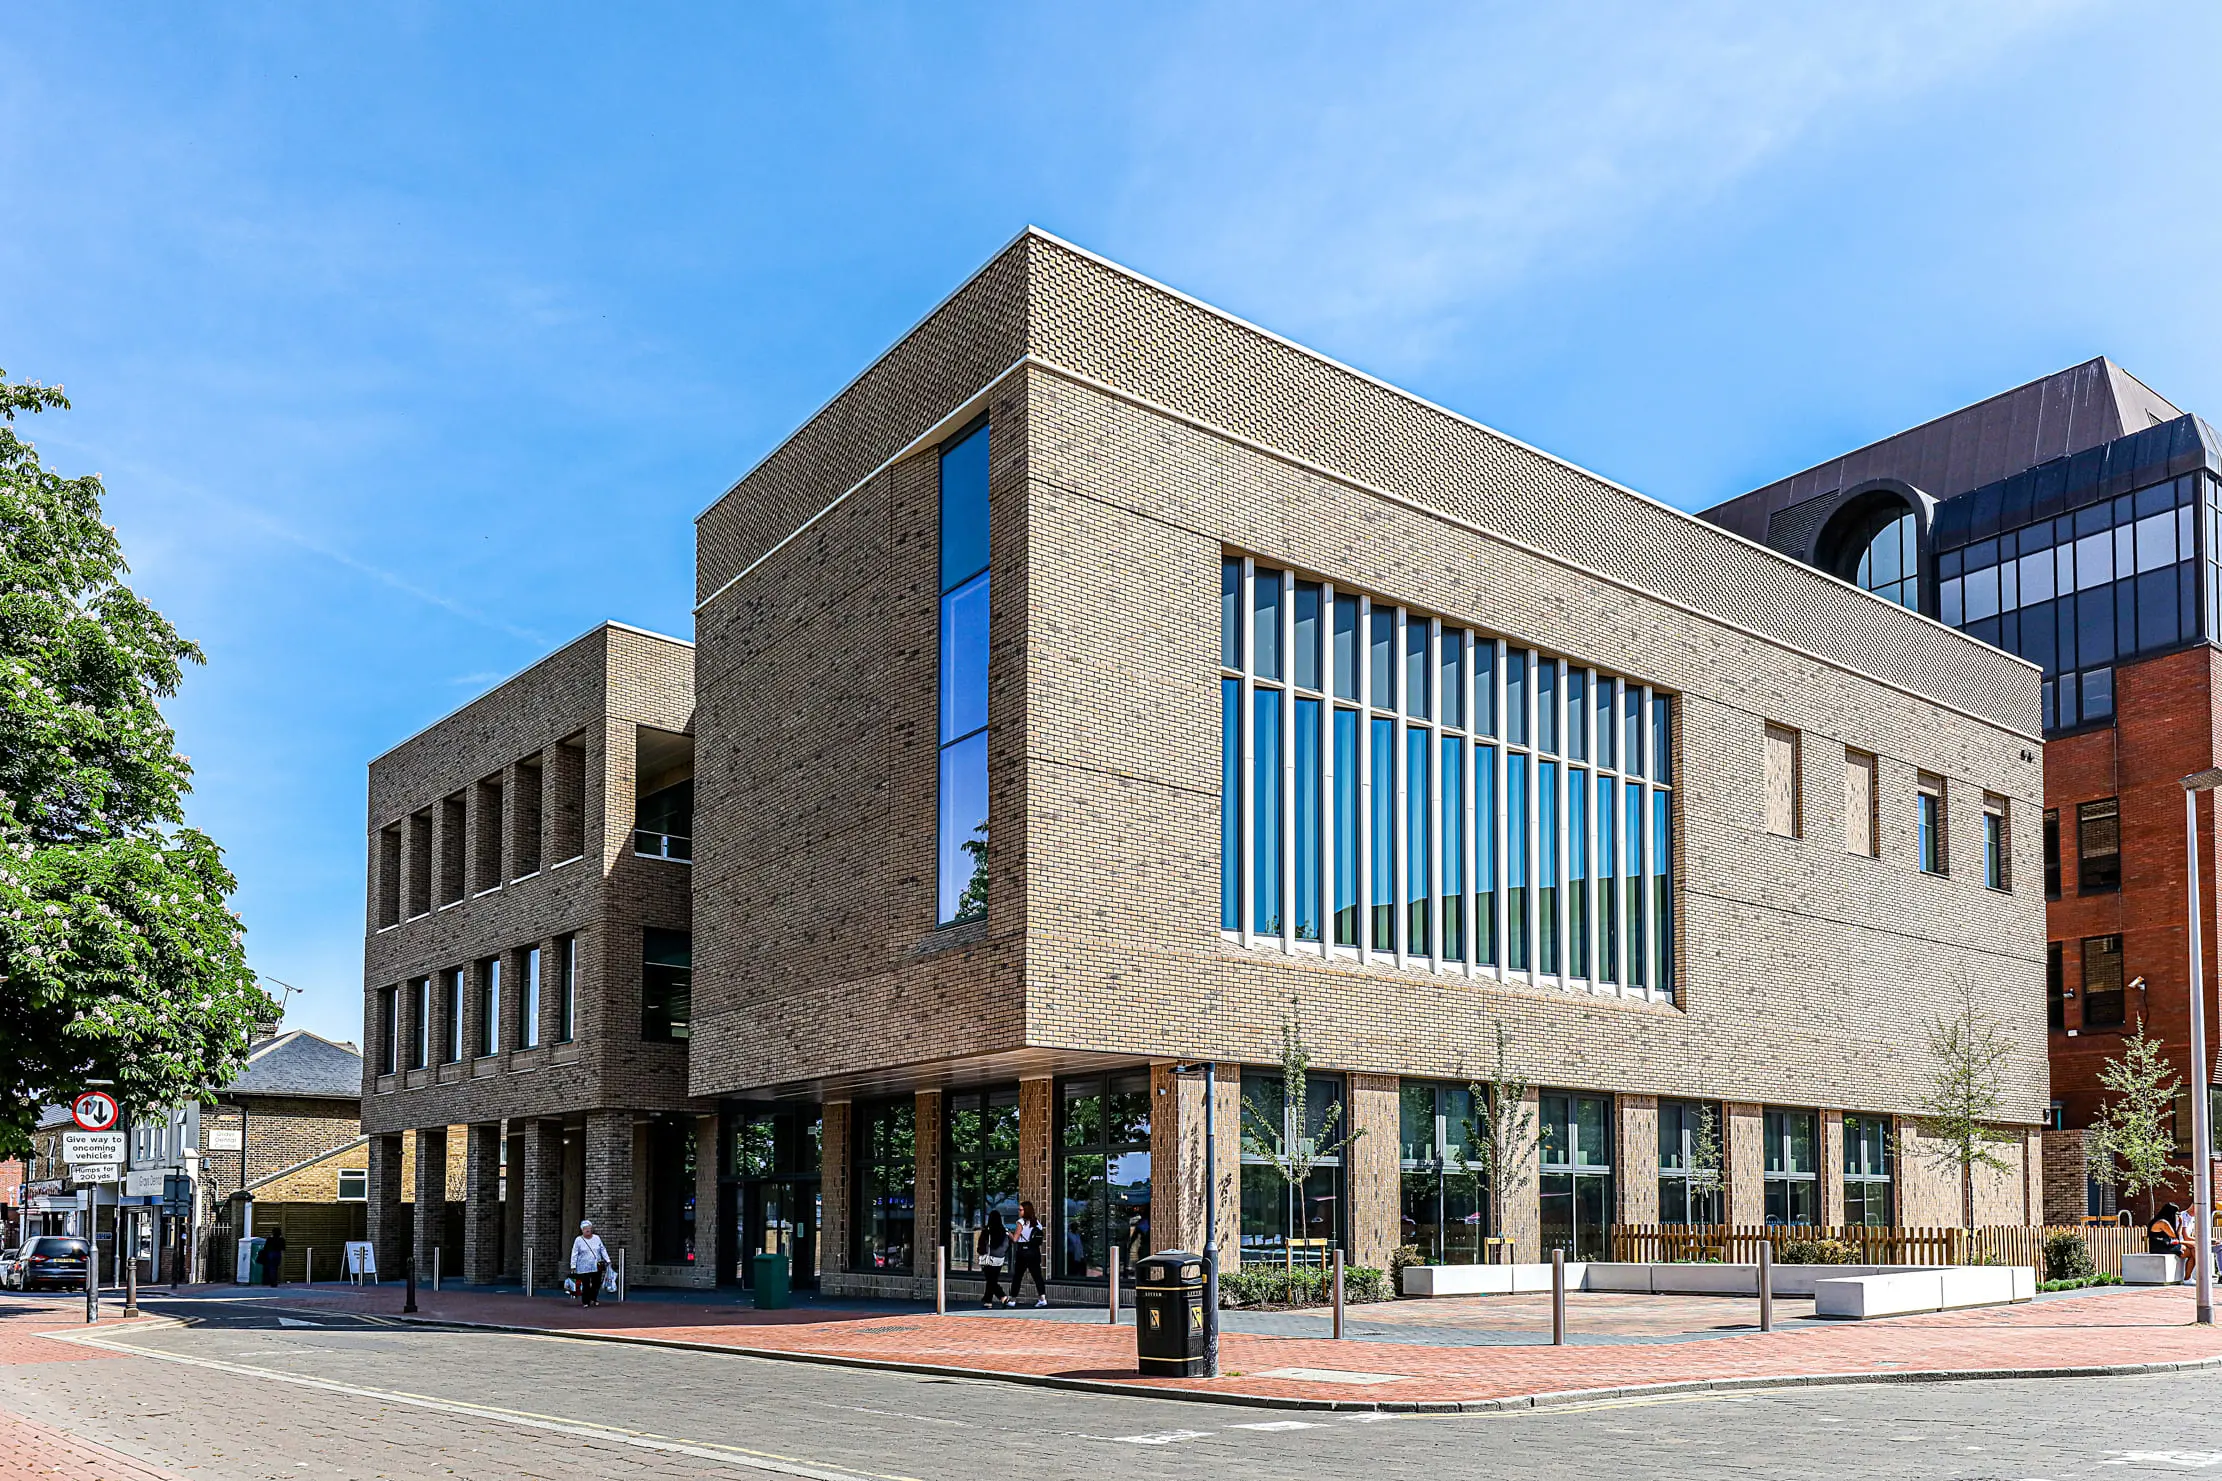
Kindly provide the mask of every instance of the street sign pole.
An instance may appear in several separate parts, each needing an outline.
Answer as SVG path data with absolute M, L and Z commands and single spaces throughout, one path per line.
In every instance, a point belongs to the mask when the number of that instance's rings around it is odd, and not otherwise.
M 88 1185 L 84 1191 L 85 1228 L 88 1247 L 85 1284 L 85 1323 L 90 1324 L 97 1323 L 99 1317 L 98 1306 L 98 1255 L 96 1217 L 97 1206 L 96 1189 Z

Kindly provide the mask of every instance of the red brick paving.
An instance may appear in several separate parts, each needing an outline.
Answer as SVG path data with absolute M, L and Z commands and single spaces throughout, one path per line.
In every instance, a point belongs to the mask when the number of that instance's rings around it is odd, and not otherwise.
M 2222 1331 L 2194 1327 L 2188 1291 L 2159 1289 L 2108 1293 L 2008 1307 L 1666 1343 L 1577 1346 L 1443 1346 L 1224 1333 L 1221 1378 L 1215 1381 L 1138 1378 L 1131 1327 L 986 1316 L 870 1315 L 809 1310 L 762 1314 L 726 1301 L 638 1302 L 587 1311 L 555 1300 L 453 1293 L 418 1298 L 425 1318 L 968 1370 L 1110 1381 L 1142 1389 L 1195 1389 L 1260 1397 L 1400 1403 L 1470 1401 L 1641 1385 L 1926 1371 L 1969 1373 L 2222 1359 Z M 1295 1367 L 1401 1375 L 1396 1383 L 1357 1385 L 1255 1377 L 1262 1371 Z M 338 1300 L 385 1315 L 398 1310 L 399 1295 L 390 1288 Z
M 102 1446 L 85 1441 L 0 1410 L 0 1476 L 11 1478 L 68 1477 L 78 1481 L 178 1481 L 172 1472 L 149 1466 Z

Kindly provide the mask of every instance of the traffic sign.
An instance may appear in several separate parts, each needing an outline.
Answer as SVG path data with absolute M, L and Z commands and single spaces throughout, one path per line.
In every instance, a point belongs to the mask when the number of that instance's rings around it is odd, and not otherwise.
M 70 1168 L 71 1180 L 79 1184 L 102 1184 L 118 1182 L 122 1179 L 122 1168 L 120 1163 L 104 1163 L 72 1164 Z
M 62 1133 L 63 1159 L 74 1168 L 79 1164 L 122 1163 L 125 1155 L 125 1134 L 120 1131 L 66 1131 Z
M 77 1126 L 87 1131 L 104 1132 L 114 1128 L 120 1118 L 120 1109 L 114 1096 L 98 1090 L 82 1093 L 72 1103 L 72 1114 Z

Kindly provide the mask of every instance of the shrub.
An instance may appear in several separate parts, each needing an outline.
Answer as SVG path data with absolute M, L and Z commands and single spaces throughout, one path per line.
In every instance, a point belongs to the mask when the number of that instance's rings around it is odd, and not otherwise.
M 2043 1246 L 2044 1275 L 2047 1282 L 2085 1280 L 2096 1272 L 2086 1238 L 2078 1231 L 2059 1231 L 2047 1236 Z
M 1418 1247 L 1413 1245 L 1403 1245 L 1392 1251 L 1387 1271 L 1387 1279 L 1391 1297 L 1402 1296 L 1401 1274 L 1409 1266 L 1425 1265 L 1426 1261 Z M 1346 1270 L 1346 1295 L 1349 1286 Z
M 1779 1247 L 1777 1257 L 1784 1264 L 1845 1265 L 1859 1263 L 1860 1253 L 1858 1248 L 1849 1242 L 1829 1239 L 1800 1239 L 1787 1240 Z
M 1332 1302 L 1331 1274 L 1325 1270 L 1261 1265 L 1223 1272 L 1219 1281 L 1221 1306 L 1225 1308 L 1262 1308 L 1320 1306 Z M 1350 1305 L 1390 1300 L 1388 1273 L 1377 1267 L 1345 1266 L 1345 1299 Z

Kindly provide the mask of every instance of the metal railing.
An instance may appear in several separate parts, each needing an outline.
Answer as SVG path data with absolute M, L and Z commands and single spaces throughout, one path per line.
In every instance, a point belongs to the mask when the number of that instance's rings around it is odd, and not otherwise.
M 651 830 L 635 828 L 634 837 L 636 855 L 692 863 L 691 836 L 656 832 Z

